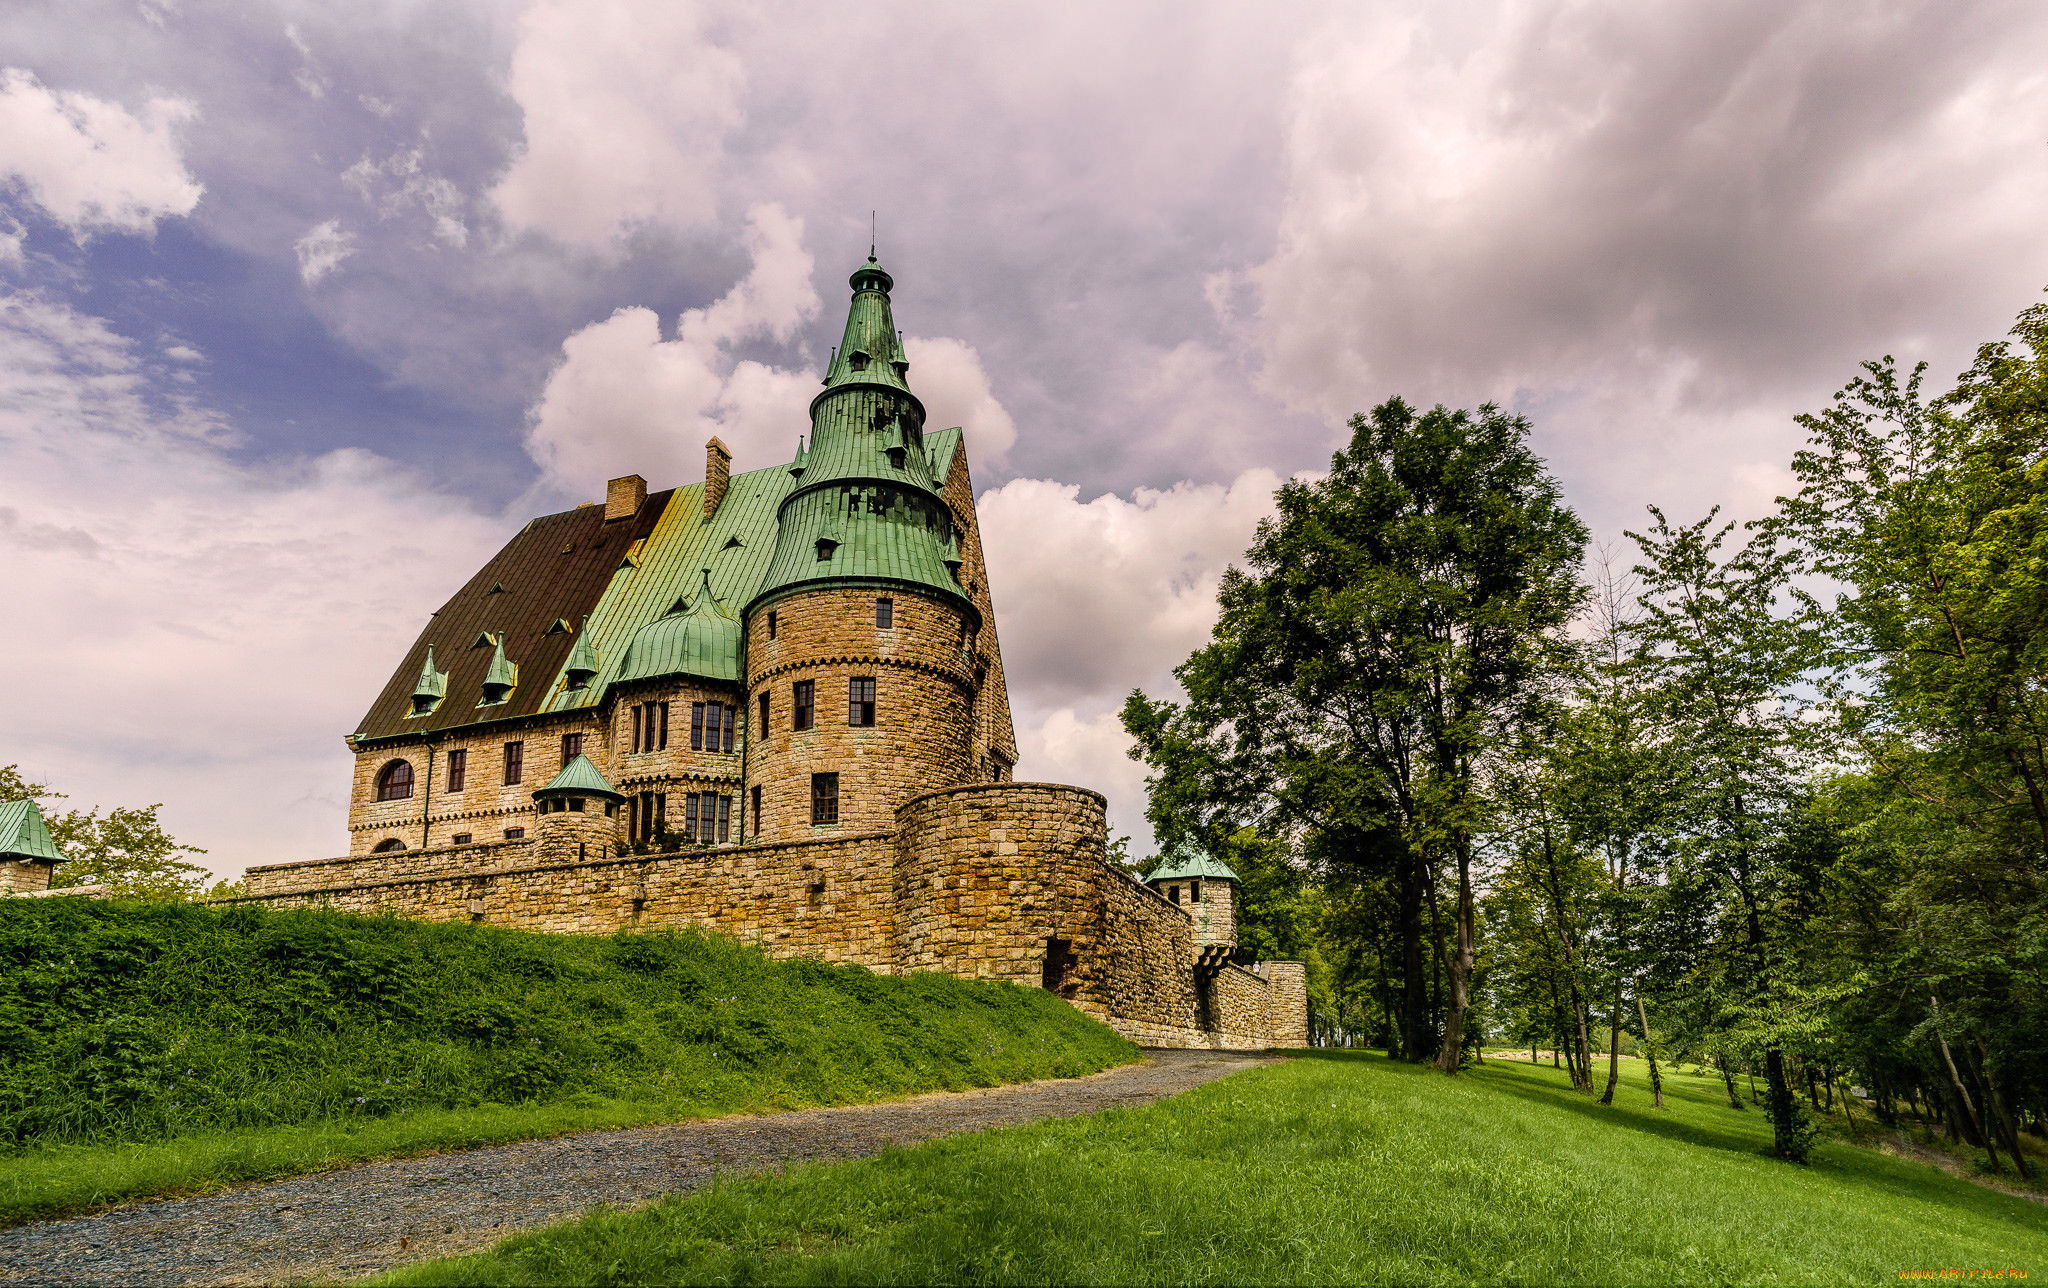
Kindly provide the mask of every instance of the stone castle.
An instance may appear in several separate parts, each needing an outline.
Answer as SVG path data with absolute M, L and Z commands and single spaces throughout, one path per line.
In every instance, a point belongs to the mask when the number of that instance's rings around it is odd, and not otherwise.
M 792 463 L 734 475 L 726 446 L 709 441 L 703 482 L 651 494 L 639 475 L 611 480 L 604 502 L 533 520 L 437 612 L 347 740 L 355 756 L 347 857 L 251 868 L 248 900 L 578 933 L 693 924 L 739 935 L 780 956 L 809 955 L 892 973 L 926 969 L 1048 988 L 1131 1038 L 1151 1045 L 1245 1047 L 1306 1044 L 1306 990 L 1301 963 L 1235 961 L 1235 874 L 1215 863 L 1164 867 L 1142 884 L 1107 860 L 1104 797 L 1079 787 L 1013 782 L 1016 744 L 962 431 L 928 432 L 891 311 L 892 278 L 871 258 L 852 275 L 849 317 Z

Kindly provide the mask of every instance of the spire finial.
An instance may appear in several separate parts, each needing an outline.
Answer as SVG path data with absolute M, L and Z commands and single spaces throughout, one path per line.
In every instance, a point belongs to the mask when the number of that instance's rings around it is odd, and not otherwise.
M 871 239 L 870 254 L 868 258 L 868 263 L 876 263 L 876 211 L 871 209 Z

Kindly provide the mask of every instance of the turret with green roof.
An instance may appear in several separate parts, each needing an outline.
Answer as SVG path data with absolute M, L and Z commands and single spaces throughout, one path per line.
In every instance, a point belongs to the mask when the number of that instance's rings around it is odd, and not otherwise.
M 56 847 L 34 799 L 0 801 L 0 865 L 0 893 L 47 890 L 54 865 L 66 861 Z
M 811 403 L 811 434 L 789 469 L 796 482 L 779 506 L 776 550 L 764 580 L 746 608 L 749 613 L 795 591 L 850 586 L 901 586 L 951 602 L 978 625 L 980 614 L 958 581 L 955 527 L 926 449 L 923 406 L 908 385 L 909 364 L 894 324 L 889 294 L 894 282 L 872 257 L 849 278 L 853 295 L 842 343 L 835 352 L 821 391 Z

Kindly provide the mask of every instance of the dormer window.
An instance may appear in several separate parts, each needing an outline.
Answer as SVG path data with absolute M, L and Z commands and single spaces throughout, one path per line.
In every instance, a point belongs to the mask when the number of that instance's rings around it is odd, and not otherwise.
M 820 537 L 816 543 L 816 559 L 820 562 L 830 561 L 840 543 L 836 540 L 829 537 Z
M 857 349 L 849 352 L 848 357 L 849 366 L 852 371 L 859 372 L 865 371 L 870 361 L 870 356 L 867 352 Z
M 904 469 L 906 464 L 906 449 L 900 445 L 886 449 L 886 453 L 892 468 L 899 470 Z
M 439 696 L 429 693 L 417 693 L 412 696 L 412 714 L 416 716 L 430 713 L 440 700 Z

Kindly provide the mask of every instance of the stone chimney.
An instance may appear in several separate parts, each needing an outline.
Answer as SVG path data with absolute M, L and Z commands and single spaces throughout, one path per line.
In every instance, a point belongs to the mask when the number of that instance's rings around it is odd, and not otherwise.
M 730 473 L 731 452 L 715 435 L 706 444 L 707 453 L 703 505 L 703 516 L 707 521 L 714 516 L 728 489 Z
M 633 517 L 645 501 L 647 490 L 645 479 L 636 474 L 613 479 L 608 482 L 607 489 L 605 522 Z

